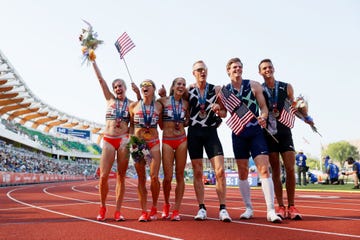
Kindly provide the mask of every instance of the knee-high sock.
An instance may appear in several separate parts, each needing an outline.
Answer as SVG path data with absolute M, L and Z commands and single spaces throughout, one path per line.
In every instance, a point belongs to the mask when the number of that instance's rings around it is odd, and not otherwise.
M 274 210 L 274 187 L 273 183 L 272 178 L 262 178 L 261 181 L 262 189 L 267 207 L 267 211 Z
M 248 180 L 239 180 L 239 186 L 240 192 L 241 194 L 246 207 L 246 208 L 253 209 L 251 201 L 250 190 L 250 188 Z

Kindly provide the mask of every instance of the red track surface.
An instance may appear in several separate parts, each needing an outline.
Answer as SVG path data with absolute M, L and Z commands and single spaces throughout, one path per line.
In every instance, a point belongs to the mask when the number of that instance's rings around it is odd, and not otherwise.
M 43 184 L 0 188 L 0 239 L 62 239 L 66 240 L 81 239 L 202 239 L 259 239 L 263 240 L 300 239 L 324 239 L 329 240 L 360 239 L 360 192 L 330 192 L 296 191 L 297 206 L 303 215 L 304 220 L 300 221 L 285 220 L 282 224 L 273 224 L 266 221 L 266 209 L 261 189 L 252 189 L 252 197 L 255 210 L 255 217 L 250 220 L 237 220 L 244 208 L 238 188 L 227 188 L 227 208 L 234 222 L 224 223 L 218 220 L 218 209 L 219 205 L 214 187 L 206 187 L 205 201 L 208 212 L 208 221 L 194 221 L 193 218 L 198 209 L 192 184 L 187 185 L 180 213 L 182 218 L 181 222 L 172 222 L 168 220 L 159 220 L 140 224 L 137 220 L 141 212 L 137 197 L 136 180 L 127 179 L 127 187 L 122 212 L 127 221 L 122 222 L 116 222 L 112 219 L 114 211 L 115 198 L 114 193 L 114 180 L 110 182 L 110 190 L 108 198 L 108 205 L 107 220 L 103 222 L 95 221 L 99 205 L 97 181 Z M 163 195 L 161 191 L 158 206 L 158 217 L 161 215 Z M 171 194 L 173 202 L 174 186 Z M 151 196 L 149 192 L 149 209 Z

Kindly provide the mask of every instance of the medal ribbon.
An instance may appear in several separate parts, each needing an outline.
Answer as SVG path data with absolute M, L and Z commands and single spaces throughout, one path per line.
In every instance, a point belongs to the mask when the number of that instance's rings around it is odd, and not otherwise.
M 123 102 L 123 104 L 121 110 L 120 109 L 120 100 L 118 99 L 116 99 L 116 120 L 121 119 L 123 118 L 123 114 L 125 111 L 128 103 L 128 99 L 126 97 Z
M 200 104 L 201 105 L 205 105 L 206 101 L 206 99 L 208 91 L 209 86 L 207 82 L 206 85 L 203 97 L 201 96 L 200 89 L 198 88 L 196 88 L 198 92 L 198 100 Z
M 176 108 L 176 105 L 174 97 L 175 96 L 171 96 L 171 102 L 173 111 L 174 119 L 177 123 L 178 122 L 180 121 L 182 106 L 182 102 L 181 97 L 179 101 L 178 108 Z
M 268 96 L 269 105 L 270 111 L 277 110 L 278 92 L 279 81 L 275 81 L 275 91 L 273 95 L 272 93 L 273 91 L 269 89 L 267 85 L 264 83 L 263 87 Z
M 144 105 L 143 100 L 141 100 L 141 104 L 143 113 L 144 121 L 146 128 L 150 128 L 151 123 L 153 114 L 154 112 L 154 102 L 152 101 L 150 105 L 150 112 L 148 116 L 147 114 L 145 104 Z

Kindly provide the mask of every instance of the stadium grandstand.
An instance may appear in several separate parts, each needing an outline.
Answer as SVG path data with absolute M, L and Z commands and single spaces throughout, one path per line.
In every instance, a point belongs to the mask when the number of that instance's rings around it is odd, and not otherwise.
M 101 153 L 100 143 L 103 135 L 104 125 L 83 119 L 70 115 L 51 106 L 42 101 L 28 88 L 25 82 L 20 75 L 4 55 L 2 51 L 0 51 L 0 166 L 0 185 L 11 178 L 8 173 L 5 177 L 4 173 L 9 172 L 16 173 L 62 175 L 75 175 L 91 174 L 95 172 Z

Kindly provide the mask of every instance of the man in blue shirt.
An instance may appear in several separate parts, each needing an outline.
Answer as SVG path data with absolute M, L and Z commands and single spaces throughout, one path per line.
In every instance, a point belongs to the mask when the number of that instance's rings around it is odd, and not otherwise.
M 349 165 L 353 165 L 352 170 L 354 171 L 345 173 L 345 175 L 354 175 L 354 185 L 353 189 L 359 189 L 360 170 L 360 164 L 359 162 L 354 160 L 352 157 L 348 157 L 347 160 L 346 160 Z
M 331 161 L 333 160 L 329 160 L 329 164 L 328 166 L 327 173 L 329 178 L 330 184 L 338 184 L 339 176 L 339 167 L 335 164 Z
M 298 178 L 298 184 L 301 185 L 301 179 L 303 176 L 303 185 L 306 186 L 307 184 L 306 175 L 307 169 L 306 162 L 307 158 L 305 154 L 304 155 L 303 150 L 300 150 L 298 154 L 296 156 L 296 162 Z
M 329 164 L 330 157 L 327 155 L 324 159 L 324 168 L 325 166 L 324 172 L 326 172 Z

